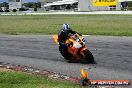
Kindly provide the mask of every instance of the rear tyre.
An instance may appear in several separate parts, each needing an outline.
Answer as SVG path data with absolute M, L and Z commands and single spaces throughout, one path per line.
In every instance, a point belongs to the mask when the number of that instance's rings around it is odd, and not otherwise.
M 92 54 L 89 50 L 87 50 L 83 51 L 83 52 L 85 56 L 85 59 L 87 63 L 94 63 L 95 62 L 94 58 Z

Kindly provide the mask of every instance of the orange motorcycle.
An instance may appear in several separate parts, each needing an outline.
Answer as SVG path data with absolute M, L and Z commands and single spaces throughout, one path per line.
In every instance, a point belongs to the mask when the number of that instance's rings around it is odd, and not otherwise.
M 65 53 L 61 53 L 61 46 L 59 46 L 59 50 L 62 55 L 65 59 L 69 60 L 73 61 L 71 60 L 84 61 L 88 63 L 94 63 L 94 58 L 91 52 L 87 49 L 85 45 L 85 41 L 84 37 L 83 37 L 76 33 L 77 34 L 71 35 L 73 34 L 69 35 L 69 36 L 68 40 L 67 38 L 65 42 L 68 46 L 68 54 L 66 55 L 63 54 Z M 53 38 L 56 43 L 58 43 L 58 35 L 53 35 Z

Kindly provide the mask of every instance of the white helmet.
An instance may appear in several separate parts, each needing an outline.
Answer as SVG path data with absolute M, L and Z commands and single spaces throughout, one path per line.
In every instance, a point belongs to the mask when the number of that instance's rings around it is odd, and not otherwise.
M 70 28 L 69 24 L 63 24 L 63 25 L 62 29 L 65 30 L 70 30 Z

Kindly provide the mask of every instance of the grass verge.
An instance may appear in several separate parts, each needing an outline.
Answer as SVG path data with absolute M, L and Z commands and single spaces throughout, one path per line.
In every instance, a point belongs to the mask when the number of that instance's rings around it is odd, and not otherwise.
M 72 83 L 71 83 L 67 81 L 53 80 L 46 77 L 30 74 L 20 72 L 12 71 L 14 70 L 9 70 L 1 68 L 0 69 L 0 88 L 80 88 L 80 86 L 76 84 Z
M 22 16 L 0 16 L 0 33 L 3 34 L 9 34 L 13 35 L 22 34 L 57 34 L 61 27 L 63 23 L 68 23 L 70 24 L 72 29 L 79 32 L 83 34 L 94 35 L 106 35 L 123 36 L 132 36 L 132 25 L 131 27 L 132 19 L 132 15 L 44 15 L 38 16 L 40 15 L 35 16 L 31 15 L 32 16 L 24 15 Z

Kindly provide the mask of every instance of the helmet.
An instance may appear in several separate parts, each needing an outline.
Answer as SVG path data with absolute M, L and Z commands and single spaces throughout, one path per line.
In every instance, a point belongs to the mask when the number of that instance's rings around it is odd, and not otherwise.
M 70 28 L 69 24 L 63 24 L 63 25 L 62 29 L 65 30 L 70 30 Z

